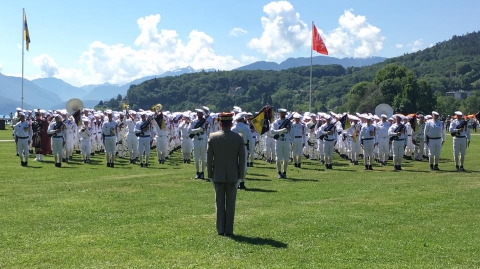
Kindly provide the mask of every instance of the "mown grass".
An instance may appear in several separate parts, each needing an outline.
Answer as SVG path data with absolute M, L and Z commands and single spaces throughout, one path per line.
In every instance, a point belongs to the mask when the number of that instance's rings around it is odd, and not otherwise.
M 0 176 L 0 268 L 290 268 L 480 268 L 480 208 L 479 195 L 480 181 L 478 164 L 479 136 L 473 136 L 468 153 L 465 173 L 453 172 L 451 137 L 447 139 L 442 152 L 441 171 L 429 172 L 428 163 L 405 161 L 403 172 L 392 172 L 392 167 L 374 167 L 375 171 L 363 171 L 363 166 L 351 166 L 336 157 L 333 170 L 325 171 L 317 162 L 307 161 L 301 170 L 289 165 L 288 180 L 278 181 L 274 165 L 257 160 L 247 175 L 247 191 L 238 192 L 234 239 L 216 235 L 213 188 L 209 182 L 193 180 L 194 165 L 183 164 L 180 153 L 175 153 L 165 165 L 157 165 L 153 156 L 150 168 L 144 169 L 120 159 L 114 169 L 107 168 L 101 156 L 95 156 L 91 165 L 81 163 L 77 154 L 73 161 L 60 169 L 54 167 L 52 157 L 47 157 L 46 162 L 38 163 L 30 159 L 28 168 L 20 167 L 19 160 L 14 154 L 14 142 L 0 142 L 0 158 L 2 165 Z M 11 131 L 0 131 L 0 140 L 11 139 Z

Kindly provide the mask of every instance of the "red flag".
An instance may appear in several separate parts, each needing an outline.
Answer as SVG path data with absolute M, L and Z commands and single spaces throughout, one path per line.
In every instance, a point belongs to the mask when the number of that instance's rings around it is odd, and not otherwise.
M 313 23 L 313 28 L 312 35 L 313 33 L 312 40 L 312 46 L 313 50 L 317 51 L 318 53 L 328 55 L 328 51 L 320 35 L 317 30 L 316 26 Z

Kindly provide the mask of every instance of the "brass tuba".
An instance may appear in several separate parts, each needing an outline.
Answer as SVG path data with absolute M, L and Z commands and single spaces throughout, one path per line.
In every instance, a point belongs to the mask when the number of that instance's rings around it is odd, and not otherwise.
M 163 107 L 161 103 L 160 105 L 159 103 L 151 107 L 151 111 L 152 110 L 156 112 L 161 111 Z
M 69 114 L 73 114 L 79 110 L 84 108 L 84 104 L 83 103 L 80 99 L 76 98 L 73 98 L 68 101 L 67 101 L 66 105 L 66 109 Z
M 389 119 L 393 114 L 393 109 L 390 105 L 382 103 L 382 104 L 377 105 L 375 109 L 375 114 L 379 117 L 381 118 L 381 114 L 385 114 Z

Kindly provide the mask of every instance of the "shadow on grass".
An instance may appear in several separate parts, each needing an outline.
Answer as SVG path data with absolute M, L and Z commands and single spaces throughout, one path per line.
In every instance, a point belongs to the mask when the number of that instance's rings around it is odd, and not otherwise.
M 245 191 L 250 192 L 260 192 L 267 193 L 278 192 L 275 190 L 262 189 L 258 188 L 249 188 L 245 189 Z
M 289 246 L 288 245 L 282 242 L 272 239 L 256 237 L 248 237 L 240 235 L 236 235 L 232 237 L 231 238 L 231 239 L 237 242 L 242 243 L 246 243 L 254 245 L 268 245 L 272 247 L 279 248 L 286 248 Z
M 308 182 L 318 182 L 318 180 L 312 179 L 305 179 L 295 178 L 291 178 L 287 177 L 287 180 L 290 181 L 299 182 L 303 181 Z
M 248 173 L 248 175 L 256 176 L 260 176 L 265 177 L 268 175 L 260 174 L 252 173 Z
M 252 178 L 248 178 L 247 176 L 246 180 L 249 181 L 273 181 L 270 179 L 266 179 Z

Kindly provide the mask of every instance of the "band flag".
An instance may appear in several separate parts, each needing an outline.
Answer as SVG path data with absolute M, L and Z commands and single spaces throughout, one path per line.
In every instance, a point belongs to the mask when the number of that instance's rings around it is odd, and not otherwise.
M 24 39 L 26 43 L 26 48 L 27 52 L 29 49 L 29 45 L 31 41 L 30 38 L 28 27 L 26 15 L 26 13 L 24 13 Z
M 257 115 L 252 118 L 251 122 L 258 134 L 262 135 L 263 134 L 269 131 L 270 127 L 270 124 L 273 120 L 273 108 L 267 105 L 260 110 Z
M 313 33 L 312 40 L 312 49 L 316 51 L 321 54 L 328 55 L 328 51 L 320 35 L 317 30 L 316 26 L 313 24 L 312 23 L 313 27 L 312 35 Z

